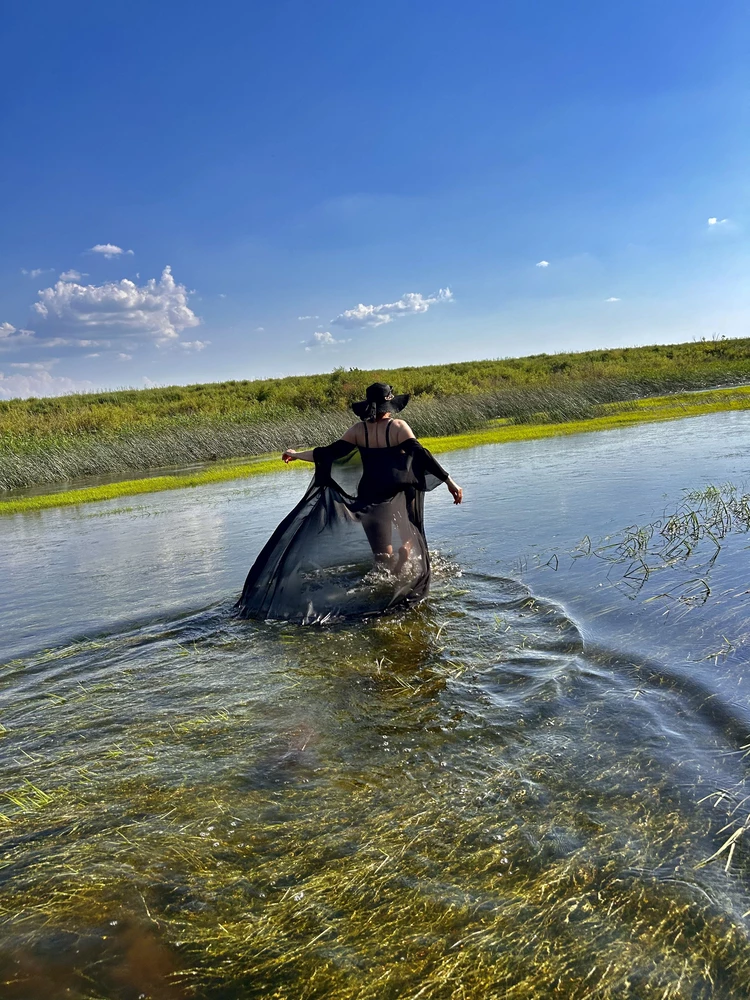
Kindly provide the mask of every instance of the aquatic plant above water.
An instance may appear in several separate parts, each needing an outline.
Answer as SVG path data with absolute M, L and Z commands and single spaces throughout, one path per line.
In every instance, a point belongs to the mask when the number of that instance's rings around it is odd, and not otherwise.
M 701 605 L 709 599 L 711 592 L 708 576 L 721 551 L 724 539 L 732 532 L 747 533 L 750 529 L 750 496 L 733 482 L 686 490 L 678 507 L 649 524 L 628 526 L 616 535 L 602 540 L 596 545 L 586 536 L 569 555 L 574 559 L 590 555 L 622 569 L 621 579 L 617 584 L 632 597 L 639 596 L 654 574 L 675 568 L 686 569 L 692 578 L 669 590 L 649 596 L 648 600 L 672 600 L 687 606 Z M 559 562 L 557 553 L 550 557 L 556 568 Z

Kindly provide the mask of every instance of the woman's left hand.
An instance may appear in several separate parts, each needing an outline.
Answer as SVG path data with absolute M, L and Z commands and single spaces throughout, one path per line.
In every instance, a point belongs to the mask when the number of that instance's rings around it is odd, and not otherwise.
M 463 495 L 463 489 L 451 480 L 448 480 L 446 484 L 453 498 L 455 504 L 457 505 L 462 503 Z
M 287 449 L 281 456 L 282 460 L 287 464 L 297 459 L 296 453 L 294 449 Z

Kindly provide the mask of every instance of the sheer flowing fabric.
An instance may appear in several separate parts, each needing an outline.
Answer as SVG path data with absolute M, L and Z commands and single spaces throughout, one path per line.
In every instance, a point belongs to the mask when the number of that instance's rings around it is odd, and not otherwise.
M 281 522 L 252 565 L 236 608 L 240 616 L 312 624 L 377 614 L 423 599 L 429 590 L 430 563 L 423 522 L 424 493 L 448 479 L 448 474 L 414 438 L 399 445 L 381 448 L 358 448 L 342 440 L 314 451 L 315 475 L 303 498 Z M 354 497 L 342 485 L 358 465 L 361 458 L 361 476 Z

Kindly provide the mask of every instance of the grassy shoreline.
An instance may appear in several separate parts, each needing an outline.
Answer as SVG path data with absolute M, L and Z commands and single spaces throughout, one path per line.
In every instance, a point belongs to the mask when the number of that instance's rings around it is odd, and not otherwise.
M 363 398 L 368 383 L 382 380 L 412 395 L 407 417 L 420 439 L 481 431 L 500 418 L 511 424 L 557 424 L 604 416 L 610 403 L 625 404 L 646 397 L 750 384 L 750 338 L 720 339 L 679 344 L 603 350 L 379 370 L 338 369 L 326 374 L 94 393 L 25 400 L 0 400 L 0 495 L 30 487 L 61 489 L 99 477 L 141 478 L 150 470 L 158 476 L 165 468 L 186 470 L 210 462 L 242 462 L 242 456 L 266 455 L 308 442 L 335 440 L 351 422 L 351 401 Z
M 675 420 L 718 412 L 750 409 L 750 386 L 739 387 L 648 398 L 621 403 L 604 404 L 601 415 L 589 418 L 555 422 L 512 424 L 496 422 L 490 426 L 468 432 L 422 438 L 424 445 L 438 454 L 490 444 L 506 443 L 620 428 L 640 423 Z M 281 471 L 287 468 L 277 455 L 261 455 L 237 463 L 193 473 L 148 477 L 4 501 L 0 501 L 0 514 L 25 513 L 169 490 L 203 485 Z M 310 466 L 301 463 L 290 466 L 292 470 L 310 471 Z

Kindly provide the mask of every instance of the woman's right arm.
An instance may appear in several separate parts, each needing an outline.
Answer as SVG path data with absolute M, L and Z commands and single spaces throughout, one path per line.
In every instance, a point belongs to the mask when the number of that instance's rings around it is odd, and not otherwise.
M 461 504 L 463 499 L 463 489 L 455 483 L 450 476 L 445 482 L 446 486 L 453 497 L 454 504 Z

